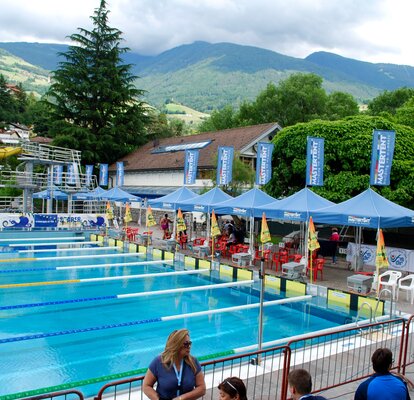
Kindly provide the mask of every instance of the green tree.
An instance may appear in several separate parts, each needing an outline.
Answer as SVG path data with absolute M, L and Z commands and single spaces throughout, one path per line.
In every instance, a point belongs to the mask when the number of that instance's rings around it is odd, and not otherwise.
M 396 110 L 396 112 L 395 121 L 400 124 L 406 125 L 411 127 L 414 128 L 414 97 L 412 97 L 401 107 Z
M 15 122 L 16 109 L 16 105 L 14 100 L 7 87 L 7 83 L 4 76 L 0 73 L 0 124 L 5 123 Z
M 374 115 L 382 115 L 382 113 L 388 113 L 394 115 L 399 107 L 403 106 L 408 100 L 414 96 L 414 89 L 412 88 L 403 87 L 393 91 L 385 91 L 371 101 L 368 105 L 368 110 L 369 114 Z
M 135 88 L 134 83 L 136 78 L 131 72 L 131 66 L 122 62 L 121 56 L 130 49 L 119 46 L 122 39 L 120 30 L 108 26 L 108 12 L 105 0 L 101 0 L 100 5 L 92 17 L 93 27 L 91 31 L 81 28 L 77 34 L 71 34 L 70 39 L 78 46 L 70 46 L 67 52 L 62 54 L 66 59 L 53 74 L 53 83 L 47 95 L 52 112 L 52 131 L 56 145 L 82 150 L 83 161 L 87 163 L 107 162 L 111 163 L 128 153 L 145 141 L 145 128 L 146 118 L 143 105 L 139 99 L 144 92 Z
M 280 100 L 280 115 L 277 121 L 283 126 L 288 126 L 300 122 L 307 122 L 324 115 L 327 96 L 325 91 L 322 86 L 323 78 L 314 74 L 304 74 L 300 73 L 291 75 L 289 78 L 281 82 L 278 89 Z
M 317 193 L 335 202 L 340 202 L 348 199 L 369 187 L 369 180 L 371 156 L 372 135 L 373 129 L 396 130 L 396 142 L 391 177 L 391 185 L 377 190 L 391 200 L 409 208 L 414 209 L 414 129 L 401 125 L 396 124 L 384 118 L 367 116 L 357 116 L 338 121 L 314 121 L 289 127 L 282 130 L 273 140 L 275 147 L 273 154 L 273 175 L 271 180 L 266 186 L 266 191 L 274 197 L 287 196 L 305 187 L 306 158 L 306 144 L 307 136 L 324 137 L 325 144 L 324 187 L 314 188 Z
M 351 94 L 340 92 L 333 92 L 328 95 L 326 106 L 326 115 L 327 119 L 332 120 L 336 120 L 345 118 L 345 117 L 359 114 L 359 109 L 358 104 Z
M 206 132 L 217 131 L 231 128 L 236 126 L 237 124 L 235 120 L 235 112 L 232 106 L 228 105 L 220 110 L 215 110 L 211 113 L 210 117 L 199 124 L 198 129 L 199 132 Z

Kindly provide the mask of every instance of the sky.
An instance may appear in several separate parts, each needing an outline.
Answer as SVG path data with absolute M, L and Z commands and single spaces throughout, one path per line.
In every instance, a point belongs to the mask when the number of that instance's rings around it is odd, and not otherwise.
M 174 0 L 107 0 L 109 15 L 109 25 L 122 31 L 126 46 L 142 55 L 155 55 L 177 46 L 201 40 L 213 43 L 228 42 L 243 45 L 249 45 L 271 50 L 290 56 L 303 58 L 315 51 L 326 51 L 363 61 L 402 64 L 414 66 L 414 54 L 412 42 L 414 35 L 414 0 Z M 98 6 L 101 0 L 0 0 L 0 42 L 14 42 L 19 41 L 49 43 L 68 43 L 67 37 L 81 28 L 90 29 L 92 25 L 90 17 Z

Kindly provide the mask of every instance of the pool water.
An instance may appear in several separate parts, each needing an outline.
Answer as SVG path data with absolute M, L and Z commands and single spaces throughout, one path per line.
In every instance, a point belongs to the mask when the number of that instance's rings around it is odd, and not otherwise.
M 46 268 L 142 261 L 147 261 L 143 256 L 120 256 L 119 250 L 96 250 L 97 259 L 80 257 L 94 254 L 93 246 L 90 250 L 79 252 L 79 258 L 63 259 L 77 253 L 71 250 L 56 253 L 52 248 L 50 252 L 34 253 L 2 253 L 0 258 L 13 260 L 0 263 L 0 371 L 0 395 L 75 382 L 146 368 L 151 360 L 163 350 L 167 336 L 173 329 L 188 328 L 193 342 L 192 353 L 198 357 L 212 355 L 257 343 L 259 309 L 242 310 L 170 321 L 159 321 L 162 317 L 250 304 L 259 302 L 257 287 L 221 288 L 128 298 L 116 298 L 116 295 L 207 285 L 225 282 L 219 280 L 216 271 L 207 271 L 194 274 L 146 277 L 142 279 L 99 280 L 90 282 L 77 282 L 83 279 L 162 273 L 183 270 L 184 266 L 176 262 L 175 266 L 163 263 L 116 267 L 52 270 Z M 265 307 L 264 315 L 263 343 L 270 341 L 336 326 L 345 321 L 348 315 L 335 313 L 313 305 L 311 301 Z M 85 395 L 93 395 L 105 381 L 81 387 Z M 266 301 L 284 297 L 269 293 Z M 38 260 L 21 261 L 29 256 Z M 5 287 L 16 284 L 26 284 L 22 286 Z M 71 281 L 64 284 L 56 281 Z

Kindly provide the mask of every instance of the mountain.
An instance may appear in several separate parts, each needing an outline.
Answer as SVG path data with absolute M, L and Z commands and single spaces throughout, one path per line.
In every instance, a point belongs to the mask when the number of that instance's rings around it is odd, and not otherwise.
M 414 67 L 389 64 L 375 64 L 347 58 L 327 52 L 316 52 L 303 59 L 288 56 L 275 52 L 251 46 L 245 46 L 228 43 L 213 44 L 201 41 L 173 48 L 155 56 L 144 56 L 130 51 L 124 55 L 124 61 L 133 65 L 133 73 L 141 78 L 137 82 L 138 87 L 147 91 L 146 100 L 151 104 L 161 107 L 166 101 L 171 99 L 201 111 L 208 111 L 231 103 L 236 107 L 246 100 L 253 100 L 266 86 L 271 81 L 276 84 L 290 75 L 297 72 L 317 74 L 324 78 L 324 87 L 329 92 L 337 90 L 351 93 L 358 101 L 363 102 L 374 97 L 384 90 L 393 90 L 402 86 L 414 87 Z M 67 45 L 28 43 L 0 43 L 0 47 L 30 63 L 46 70 L 54 70 L 61 59 L 58 54 L 67 50 Z M 0 74 L 3 68 L 0 64 Z

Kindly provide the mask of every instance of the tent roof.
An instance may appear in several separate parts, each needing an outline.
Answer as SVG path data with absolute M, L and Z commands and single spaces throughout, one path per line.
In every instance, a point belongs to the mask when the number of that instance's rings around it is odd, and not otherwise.
M 97 200 L 101 199 L 103 195 L 107 194 L 107 190 L 104 189 L 99 186 L 94 189 L 90 191 L 80 192 L 77 193 L 73 195 L 73 199 L 76 200 Z
M 218 187 L 214 187 L 214 188 L 207 192 L 197 197 L 194 197 L 181 203 L 181 208 L 186 211 L 192 211 L 205 212 L 209 213 L 215 205 L 219 203 L 233 198 Z
M 216 205 L 214 209 L 217 214 L 227 214 L 245 216 L 249 217 L 254 216 L 255 209 L 260 209 L 264 204 L 268 204 L 277 200 L 257 188 L 254 188 L 236 197 L 223 202 Z
M 310 215 L 316 210 L 334 205 L 334 203 L 318 195 L 308 188 L 304 188 L 299 191 L 281 200 L 277 200 L 271 203 L 266 204 L 255 211 L 255 217 L 260 217 L 264 211 L 267 218 L 295 221 L 307 221 Z
M 385 198 L 369 188 L 355 197 L 343 202 L 317 211 L 312 214 L 314 221 L 321 223 L 367 227 L 371 228 L 414 227 L 414 211 L 401 206 Z
M 148 203 L 154 208 L 164 209 L 171 210 L 175 210 L 179 208 L 184 201 L 200 196 L 195 193 L 186 187 L 184 186 L 165 196 L 160 197 L 156 199 L 149 200 Z
M 62 191 L 57 188 L 53 188 L 51 189 L 46 189 L 42 191 L 34 193 L 33 193 L 32 197 L 36 199 L 48 199 L 52 198 L 56 200 L 67 200 L 68 198 L 68 194 Z
M 107 193 L 99 195 L 99 197 L 104 200 L 114 201 L 131 202 L 137 202 L 141 201 L 141 198 L 133 195 L 123 190 L 118 187 L 115 187 L 105 192 Z

